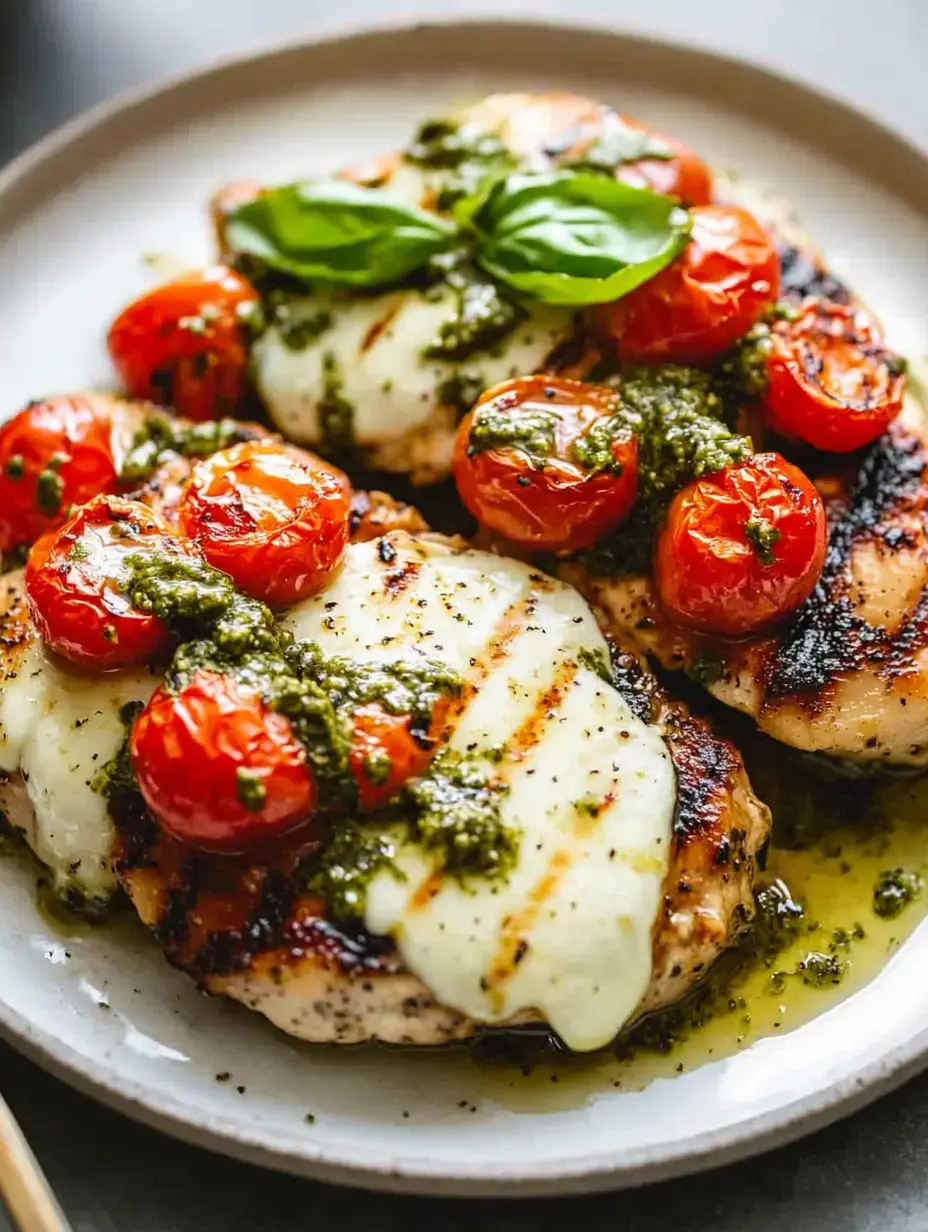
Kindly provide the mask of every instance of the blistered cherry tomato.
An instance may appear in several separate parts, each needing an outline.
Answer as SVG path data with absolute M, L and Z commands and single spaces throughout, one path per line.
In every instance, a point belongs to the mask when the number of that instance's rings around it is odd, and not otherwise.
M 826 517 L 821 497 L 806 475 L 776 453 L 756 454 L 742 464 L 693 481 L 675 496 L 655 547 L 655 578 L 662 603 L 677 622 L 707 633 L 734 636 L 758 631 L 792 612 L 811 594 L 821 573 L 826 552 Z
M 623 116 L 619 119 L 625 128 L 651 139 L 661 153 L 620 164 L 615 173 L 617 179 L 637 187 L 647 188 L 658 193 L 676 198 L 687 207 L 706 205 L 711 201 L 712 181 L 708 165 L 690 149 L 678 140 L 656 131 L 627 116 Z
M 117 478 L 112 442 L 111 404 L 108 399 L 89 396 L 60 397 L 30 404 L 0 428 L 0 552 L 7 552 L 20 545 L 28 545 L 50 528 L 61 524 L 72 504 L 81 504 L 97 494 L 114 489 Z
M 406 782 L 423 774 L 433 754 L 433 749 L 428 737 L 413 735 L 411 715 L 392 715 L 376 702 L 361 707 L 352 715 L 353 735 L 349 764 L 357 784 L 359 803 L 363 811 L 371 811 L 383 805 L 397 794 Z
M 258 294 L 246 280 L 226 266 L 220 265 L 183 277 L 152 290 L 127 307 L 111 326 L 108 338 L 109 352 L 129 395 L 168 404 L 196 421 L 236 413 L 247 390 L 248 335 L 246 321 L 258 306 Z
M 168 629 L 155 615 L 134 609 L 120 588 L 127 556 L 135 553 L 184 554 L 183 546 L 166 523 L 143 504 L 112 495 L 100 495 L 76 510 L 57 532 L 49 532 L 36 543 L 30 553 L 25 574 L 26 593 L 35 625 L 49 648 L 72 663 L 96 672 L 151 663 L 166 651 L 171 641 Z
M 140 791 L 153 815 L 170 834 L 189 845 L 211 851 L 235 853 L 280 834 L 310 817 L 316 802 L 316 788 L 303 745 L 295 737 L 287 718 L 270 710 L 258 695 L 218 672 L 200 669 L 177 695 L 159 688 L 133 726 L 130 744 L 131 759 Z
M 308 453 L 268 440 L 245 442 L 223 450 L 194 466 L 177 506 L 176 520 L 181 532 L 197 541 L 209 563 L 231 575 L 239 589 L 273 606 L 289 605 L 318 590 L 341 561 L 349 535 L 350 495 L 347 479 L 340 471 Z
M 611 420 L 619 408 L 619 395 L 610 389 L 567 379 L 539 376 L 519 377 L 490 389 L 463 420 L 458 431 L 453 461 L 454 476 L 462 502 L 480 523 L 514 543 L 545 551 L 573 551 L 588 547 L 616 526 L 628 513 L 636 497 L 638 466 L 637 442 L 629 430 Z
M 862 308 L 823 301 L 807 303 L 796 318 L 777 322 L 772 331 L 772 350 L 766 361 L 769 386 L 765 399 L 771 425 L 789 437 L 797 437 L 819 449 L 842 453 L 862 447 L 880 436 L 902 409 L 906 380 L 904 365 L 897 355 L 883 345 L 878 326 Z
M 547 159 L 555 165 L 573 165 L 591 162 L 625 182 L 676 197 L 686 206 L 708 203 L 711 198 L 711 176 L 707 165 L 682 143 L 582 95 L 566 92 L 553 92 L 541 94 L 491 96 L 474 107 L 469 116 L 478 126 L 497 132 L 507 149 L 536 165 Z M 636 158 L 636 146 L 647 148 L 644 137 L 654 151 Z
M 620 359 L 624 362 L 707 362 L 730 347 L 759 320 L 765 308 L 776 300 L 779 287 L 779 261 L 774 244 L 762 225 L 741 207 L 712 205 L 692 209 L 692 235 L 684 251 L 664 270 L 621 299 L 598 310 L 599 327 L 617 340 Z

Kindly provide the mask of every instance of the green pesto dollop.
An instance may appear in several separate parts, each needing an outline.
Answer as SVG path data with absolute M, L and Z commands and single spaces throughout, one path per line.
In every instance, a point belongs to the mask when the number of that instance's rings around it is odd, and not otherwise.
M 125 737 L 115 755 L 98 770 L 91 781 L 92 789 L 109 801 L 113 801 L 118 796 L 133 792 L 137 789 L 129 752 L 129 737 L 133 724 L 144 708 L 143 703 L 135 700 L 124 704 L 120 709 L 119 716 L 125 731 Z
M 610 574 L 643 571 L 649 567 L 654 535 L 674 494 L 690 480 L 745 461 L 751 452 L 750 440 L 732 431 L 726 421 L 726 407 L 713 385 L 711 374 L 679 365 L 663 365 L 653 368 L 632 368 L 618 386 L 622 404 L 613 421 L 615 430 L 632 431 L 638 442 L 638 498 L 629 518 L 609 537 L 581 557 L 595 573 Z
M 397 800 L 368 821 L 337 822 L 324 846 L 306 861 L 301 871 L 308 889 L 320 895 L 337 918 L 357 918 L 364 914 L 368 886 L 373 877 L 385 870 L 402 877 L 395 863 L 396 852 L 404 842 L 418 847 L 430 855 L 439 869 L 467 884 L 471 878 L 501 879 L 511 870 L 517 856 L 521 833 L 503 820 L 500 807 L 509 789 L 477 759 L 445 749 L 435 757 L 426 775 L 407 784 Z
M 395 865 L 396 843 L 388 833 L 381 832 L 378 828 L 352 821 L 342 821 L 335 827 L 319 851 L 305 862 L 301 870 L 308 891 L 322 898 L 328 911 L 338 920 L 347 920 L 361 918 L 365 911 L 367 887 L 374 876 L 383 871 L 391 871 L 396 877 L 401 875 Z
M 410 806 L 410 834 L 412 841 L 436 857 L 444 870 L 459 877 L 478 876 L 494 878 L 504 876 L 513 865 L 518 851 L 519 833 L 503 821 L 500 804 L 508 792 L 508 785 L 494 777 L 477 761 L 446 748 L 435 758 L 427 775 L 407 785 L 405 798 Z
M 351 453 L 354 447 L 354 406 L 343 394 L 343 378 L 339 364 L 334 352 L 328 351 L 323 356 L 323 394 L 318 404 L 318 412 L 322 437 L 322 451 L 331 456 L 344 456 Z
M 879 875 L 873 891 L 873 911 L 878 916 L 889 919 L 897 917 L 908 906 L 920 896 L 922 888 L 922 879 L 918 874 L 899 868 L 883 871 Z
M 468 456 L 474 456 L 489 450 L 515 447 L 526 456 L 534 467 L 542 468 L 555 451 L 558 412 L 541 407 L 515 415 L 505 410 L 494 410 L 491 405 L 481 409 L 471 427 L 467 452 Z
M 35 498 L 38 509 L 44 514 L 50 517 L 55 517 L 61 512 L 64 496 L 65 485 L 59 471 L 64 459 L 62 455 L 54 454 L 49 460 L 45 468 L 38 475 L 36 481 Z
M 751 518 L 745 523 L 743 528 L 745 537 L 754 549 L 756 554 L 762 565 L 769 566 L 775 563 L 776 557 L 774 549 L 780 538 L 780 531 L 767 519 L 762 516 L 758 515 Z
M 274 326 L 283 345 L 289 350 L 299 352 L 331 330 L 334 324 L 333 314 L 328 308 L 305 302 L 305 288 L 301 288 L 301 293 L 297 295 L 279 288 L 270 291 L 265 298 L 264 307 L 267 323 Z
M 622 166 L 645 159 L 671 160 L 676 156 L 668 143 L 654 134 L 632 127 L 617 117 L 613 125 L 608 128 L 581 153 L 561 164 L 569 169 L 612 175 Z
M 459 363 L 479 352 L 486 352 L 507 337 L 526 317 L 525 309 L 506 296 L 500 286 L 480 270 L 471 260 L 466 252 L 459 251 L 438 255 L 430 262 L 427 276 L 431 284 L 425 294 L 439 294 L 443 288 L 451 289 L 454 297 L 454 308 L 451 316 L 441 324 L 437 334 L 425 348 L 424 355 L 429 358 Z
M 123 483 L 140 484 L 150 478 L 156 469 L 175 455 L 191 457 L 208 457 L 220 450 L 240 442 L 255 439 L 261 435 L 257 430 L 231 418 L 188 424 L 166 415 L 155 414 L 147 416 L 135 435 L 121 468 L 119 478 Z
M 437 391 L 440 404 L 453 408 L 461 418 L 471 409 L 488 386 L 482 375 L 459 370 L 448 377 L 439 384 Z
M 423 122 L 405 154 L 406 161 L 436 174 L 436 206 L 442 213 L 450 210 L 456 202 L 472 194 L 486 177 L 515 169 L 517 160 L 495 135 L 470 124 L 460 124 L 452 120 L 440 119 Z

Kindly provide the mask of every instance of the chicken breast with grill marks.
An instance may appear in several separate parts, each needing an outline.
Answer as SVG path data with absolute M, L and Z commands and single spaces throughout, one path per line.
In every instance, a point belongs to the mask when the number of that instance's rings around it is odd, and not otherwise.
M 391 531 L 350 548 L 363 556 L 368 599 L 349 603 L 350 591 L 326 590 L 318 602 L 333 626 L 331 647 L 363 653 L 355 619 L 371 604 L 377 645 L 411 623 L 434 654 L 443 619 L 477 650 L 451 738 L 478 744 L 500 730 L 508 751 L 499 770 L 523 834 L 521 852 L 541 864 L 517 871 L 502 893 L 516 896 L 489 932 L 459 913 L 476 902 L 491 920 L 500 895 L 436 883 L 413 848 L 398 847 L 411 896 L 395 878 L 371 886 L 368 916 L 348 923 L 333 919 L 304 887 L 298 867 L 317 845 L 298 836 L 277 846 L 271 861 L 209 857 L 164 836 L 132 794 L 115 805 L 116 838 L 92 784 L 92 768 L 116 753 L 122 735 L 118 703 L 147 696 L 158 681 L 147 673 L 113 673 L 93 680 L 48 661 L 31 630 L 17 574 L 3 579 L 0 631 L 5 679 L 0 687 L 0 805 L 56 874 L 57 885 L 104 899 L 111 890 L 112 869 L 171 960 L 211 992 L 241 1001 L 290 1033 L 311 1041 L 437 1043 L 470 1035 L 485 1025 L 552 1020 L 573 1048 L 596 1047 L 640 1015 L 677 1000 L 751 921 L 753 876 L 767 840 L 770 814 L 754 797 L 736 750 L 663 694 L 633 655 L 615 650 L 610 685 L 580 651 L 598 654 L 605 645 L 580 597 L 543 575 L 425 534 Z M 387 498 L 355 498 L 360 538 L 390 523 Z M 298 636 L 325 626 L 301 605 L 290 618 Z M 467 972 L 470 953 L 480 958 L 461 987 L 443 985 L 449 971 Z M 465 623 L 496 604 L 490 634 Z M 534 918 L 528 902 L 551 906 L 551 919 Z M 478 973 L 483 956 L 496 954 L 486 984 Z M 452 942 L 446 953 L 436 943 L 446 921 Z M 532 773 L 553 773 L 532 795 Z M 37 757 L 37 724 L 50 722 Z M 336 585 L 351 588 L 350 560 Z M 436 591 L 428 579 L 435 565 L 444 581 Z M 424 928 L 411 897 L 418 884 Z M 488 576 L 487 588 L 474 595 L 475 580 Z M 396 516 L 408 526 L 416 523 L 402 507 Z
M 493 581 L 482 600 L 504 616 L 473 633 L 475 649 L 452 739 L 470 749 L 499 734 L 505 749 L 498 773 L 508 776 L 508 799 L 523 831 L 519 863 L 505 887 L 470 885 L 465 893 L 400 845 L 405 887 L 386 872 L 370 886 L 366 916 L 346 923 L 327 915 L 322 901 L 305 890 L 297 867 L 313 847 L 297 838 L 280 846 L 272 862 L 233 861 L 197 854 L 164 835 L 130 796 L 117 810 L 119 880 L 171 959 L 210 992 L 238 999 L 293 1035 L 313 1042 L 430 1044 L 465 1038 L 485 1026 L 547 1021 L 575 1048 L 598 1047 L 639 1016 L 680 999 L 753 917 L 752 879 L 768 838 L 769 812 L 753 795 L 737 750 L 665 695 L 633 655 L 614 650 L 611 687 L 545 637 L 555 619 L 545 603 L 563 589 L 530 569 L 440 542 L 390 535 L 365 557 L 369 592 L 335 628 L 333 645 L 360 645 L 352 626 L 369 604 L 378 608 L 378 645 L 412 623 L 433 651 L 443 634 L 440 611 L 461 627 L 475 616 L 457 582 L 474 587 L 474 570 L 492 569 Z M 321 595 L 335 622 L 355 565 L 349 560 L 340 586 Z M 531 576 L 528 604 L 503 602 L 514 572 L 518 589 Z M 458 580 L 431 597 L 427 581 L 436 558 L 440 577 Z M 612 727 L 591 727 L 602 704 L 616 717 Z M 570 624 L 583 619 L 583 636 L 594 636 L 569 595 Z M 592 788 L 606 793 L 586 810 L 580 799 Z M 551 998 L 548 1010 L 525 997 Z M 636 776 L 651 786 L 637 797 Z M 523 861 L 539 865 L 522 878 Z M 508 991 L 525 974 L 522 993 Z M 613 884 L 616 859 L 626 865 Z M 496 954 L 484 971 L 480 955 Z M 639 739 L 651 752 L 632 753 Z M 669 783 L 668 811 L 660 802 Z M 397 649 L 415 655 L 412 642 Z
M 662 610 L 649 577 L 599 578 L 574 565 L 562 571 L 605 615 L 605 629 L 667 669 L 693 671 L 715 697 L 752 717 L 763 732 L 796 748 L 873 765 L 928 765 L 928 431 L 920 408 L 913 404 L 888 433 L 855 460 L 816 480 L 825 499 L 829 522 L 829 543 L 823 575 L 811 598 L 775 634 L 729 641 L 693 634 L 673 624 Z

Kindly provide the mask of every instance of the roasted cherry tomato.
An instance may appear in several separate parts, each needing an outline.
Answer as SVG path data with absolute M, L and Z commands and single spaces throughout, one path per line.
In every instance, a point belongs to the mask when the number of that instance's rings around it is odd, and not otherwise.
M 372 811 L 396 796 L 406 782 L 423 774 L 432 757 L 433 749 L 428 737 L 413 735 L 410 715 L 393 715 L 375 702 L 359 708 L 352 717 L 353 738 L 349 764 L 357 784 L 360 807 L 366 811 Z
M 619 357 L 624 362 L 707 362 L 731 346 L 758 321 L 765 308 L 776 300 L 779 288 L 779 261 L 773 242 L 759 222 L 741 207 L 712 205 L 692 209 L 692 235 L 682 254 L 664 270 L 623 298 L 598 310 L 599 326 L 618 341 Z
M 684 144 L 652 129 L 627 116 L 623 116 L 619 119 L 625 129 L 651 141 L 658 153 L 620 164 L 615 173 L 616 178 L 626 183 L 679 199 L 682 204 L 689 207 L 706 205 L 711 201 L 712 187 L 711 173 L 706 163 Z
M 72 504 L 80 504 L 115 487 L 117 476 L 112 444 L 112 425 L 110 403 L 105 397 L 60 397 L 30 404 L 0 428 L 0 552 L 7 552 L 18 546 L 30 544 L 51 527 L 62 524 Z
M 822 571 L 826 548 L 826 519 L 822 499 L 808 477 L 775 452 L 754 455 L 740 465 L 697 479 L 679 492 L 671 504 L 655 548 L 655 575 L 661 602 L 676 621 L 704 632 L 732 636 L 747 634 L 763 628 L 794 611 L 812 592 Z
M 295 737 L 287 718 L 270 710 L 259 696 L 227 676 L 201 668 L 177 695 L 159 688 L 133 726 L 130 744 L 131 759 L 140 790 L 152 814 L 170 834 L 189 845 L 211 851 L 234 853 L 276 836 L 311 817 L 316 801 L 316 788 L 303 745 Z
M 242 276 L 222 265 L 183 277 L 152 290 L 127 307 L 111 326 L 108 338 L 109 352 L 129 395 L 168 404 L 196 421 L 236 413 L 247 390 L 248 335 L 246 321 L 258 307 L 258 294 Z
M 620 406 L 619 394 L 603 387 L 562 378 L 537 375 L 507 381 L 486 392 L 459 427 L 453 461 L 454 476 L 461 500 L 481 524 L 517 544 L 547 551 L 573 551 L 590 546 L 618 524 L 628 513 L 636 497 L 638 466 L 637 440 L 613 418 Z
M 239 588 L 273 606 L 287 606 L 319 589 L 340 562 L 349 536 L 350 494 L 347 479 L 340 471 L 305 452 L 268 440 L 247 442 L 230 447 L 197 464 L 185 486 L 175 516 L 181 532 L 197 541 L 210 564 L 230 574 Z
M 777 322 L 772 331 L 772 349 L 766 363 L 770 386 L 764 399 L 772 426 L 788 437 L 797 437 L 819 449 L 845 453 L 863 446 L 880 436 L 902 409 L 906 380 L 904 363 L 882 343 L 876 322 L 860 307 L 821 301 L 807 303 L 796 318 Z
M 49 532 L 37 542 L 30 553 L 25 574 L 26 593 L 34 622 L 46 644 L 59 655 L 86 670 L 101 671 L 151 663 L 169 647 L 169 629 L 154 615 L 134 609 L 119 587 L 126 557 L 135 553 L 184 554 L 183 546 L 166 523 L 143 504 L 112 495 L 101 495 L 76 510 L 57 532 Z
M 469 118 L 478 127 L 494 130 L 510 151 L 535 165 L 546 159 L 556 165 L 591 164 L 625 182 L 679 198 L 685 206 L 707 204 L 711 198 L 711 176 L 707 165 L 683 144 L 589 98 L 568 91 L 539 94 L 491 96 L 474 107 Z M 645 153 L 636 157 L 639 148 Z

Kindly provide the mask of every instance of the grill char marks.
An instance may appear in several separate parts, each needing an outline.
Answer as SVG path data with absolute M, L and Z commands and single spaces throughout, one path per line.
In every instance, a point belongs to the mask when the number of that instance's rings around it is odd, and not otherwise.
M 764 707 L 789 698 L 798 699 L 815 714 L 839 676 L 871 665 L 880 666 L 889 674 L 903 670 L 916 649 L 925 644 L 925 594 L 895 633 L 883 625 L 874 625 L 860 615 L 852 572 L 852 554 L 868 540 L 883 560 L 906 550 L 926 547 L 923 523 L 928 455 L 923 439 L 898 426 L 868 449 L 846 500 L 833 501 L 828 551 L 821 580 L 787 634 L 778 642 L 767 660 L 763 676 Z
M 852 297 L 848 288 L 828 271 L 818 257 L 808 248 L 796 246 L 783 240 L 778 246 L 781 275 L 781 295 L 792 300 L 800 300 L 812 296 L 844 304 L 850 302 Z
M 652 981 L 638 1012 L 642 1015 L 675 1001 L 696 982 L 753 918 L 753 880 L 769 835 L 770 811 L 754 797 L 737 748 L 714 732 L 708 722 L 692 715 L 681 703 L 672 701 L 636 656 L 612 644 L 613 681 L 637 716 L 660 727 L 676 771 L 677 793 L 670 858 L 662 909 L 655 924 Z

